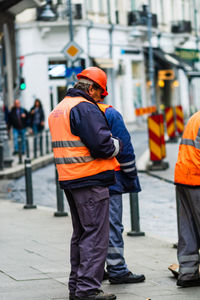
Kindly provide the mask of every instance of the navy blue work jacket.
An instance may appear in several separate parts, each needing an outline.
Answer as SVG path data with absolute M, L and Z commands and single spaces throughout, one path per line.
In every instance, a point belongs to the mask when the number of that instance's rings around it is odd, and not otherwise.
M 135 156 L 134 149 L 131 142 L 131 138 L 129 133 L 126 127 L 121 114 L 117 110 L 112 107 L 106 108 L 105 115 L 110 129 L 113 136 L 118 137 L 122 141 L 123 147 L 121 152 L 116 157 L 120 164 L 121 170 L 116 172 L 116 184 L 109 186 L 110 193 L 121 193 L 136 192 L 140 192 L 141 190 L 139 179 L 137 175 L 137 171 L 135 161 Z

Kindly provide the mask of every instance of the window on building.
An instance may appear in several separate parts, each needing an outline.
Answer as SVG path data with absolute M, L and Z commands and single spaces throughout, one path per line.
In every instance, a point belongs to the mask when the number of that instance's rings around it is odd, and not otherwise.
M 160 4 L 161 14 L 161 18 L 163 25 L 165 23 L 165 19 L 164 6 L 163 0 L 160 0 Z
M 185 0 L 182 0 L 182 5 L 181 3 L 182 9 L 182 20 L 186 19 L 185 18 Z
M 99 12 L 100 14 L 104 14 L 105 12 L 105 7 L 104 6 L 105 2 L 104 4 L 105 1 L 100 0 L 98 1 L 99 5 L 98 3 L 99 7 Z
M 50 60 L 48 64 L 48 73 L 49 79 L 64 79 L 66 76 L 66 61 L 62 60 L 63 61 L 58 61 Z
M 135 108 L 143 107 L 142 106 L 142 70 L 142 66 L 141 62 L 134 62 L 136 61 L 132 62 L 132 79 L 133 97 L 133 104 Z
M 141 79 L 141 63 L 139 62 L 133 62 L 132 65 L 132 78 L 135 79 Z
M 93 1 L 92 0 L 88 0 L 86 1 L 87 7 L 88 12 L 89 11 L 93 11 Z

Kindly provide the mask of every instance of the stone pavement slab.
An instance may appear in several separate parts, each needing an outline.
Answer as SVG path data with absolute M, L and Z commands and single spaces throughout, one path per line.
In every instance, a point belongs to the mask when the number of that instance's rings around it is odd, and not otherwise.
M 16 203 L 9 200 L 0 200 L 0 245 L 0 255 L 1 259 L 0 264 L 0 299 L 7 300 L 30 300 L 34 299 L 41 300 L 64 300 L 68 299 L 68 292 L 67 283 L 70 270 L 69 253 L 70 238 L 72 233 L 71 222 L 70 216 L 61 218 L 57 218 L 53 217 L 54 209 L 39 207 L 33 210 L 24 210 L 22 204 Z M 117 299 L 126 300 L 131 299 L 135 300 L 150 299 L 168 299 L 172 300 L 199 299 L 200 288 L 181 289 L 176 286 L 176 281 L 168 270 L 168 266 L 176 261 L 176 251 L 170 243 L 147 236 L 143 237 L 130 237 L 124 234 L 125 248 L 125 256 L 130 270 L 136 273 L 144 273 L 146 277 L 146 281 L 140 284 L 118 285 L 110 285 L 107 281 L 102 284 L 103 291 L 116 293 Z

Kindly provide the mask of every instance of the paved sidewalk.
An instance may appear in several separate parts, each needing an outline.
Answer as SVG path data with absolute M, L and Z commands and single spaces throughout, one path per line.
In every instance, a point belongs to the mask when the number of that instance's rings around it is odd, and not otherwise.
M 0 200 L 0 229 L 1 227 L 0 241 L 1 245 L 0 250 L 0 300 L 27 300 L 31 299 L 44 300 L 61 300 L 68 299 L 68 295 L 67 282 L 70 268 L 69 259 L 69 244 L 72 231 L 71 226 L 71 220 L 70 216 L 61 218 L 54 218 L 52 209 L 40 207 L 34 210 L 24 210 L 23 205 L 7 200 Z M 122 285 L 111 285 L 107 282 L 103 283 L 103 291 L 116 293 L 118 299 L 124 300 L 129 299 L 133 300 L 148 299 L 154 300 L 158 299 L 173 300 L 199 299 L 200 288 L 181 289 L 176 286 L 176 281 L 167 269 L 170 264 L 176 261 L 176 250 L 172 248 L 171 244 L 147 236 L 143 237 L 128 237 L 125 233 L 124 237 L 127 262 L 131 270 L 137 273 L 143 272 L 146 277 L 146 282 L 138 284 Z

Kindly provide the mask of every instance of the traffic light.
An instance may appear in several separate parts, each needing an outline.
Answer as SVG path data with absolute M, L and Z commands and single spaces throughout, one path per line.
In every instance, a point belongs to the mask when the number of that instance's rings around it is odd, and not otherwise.
M 19 86 L 20 90 L 25 90 L 26 89 L 26 85 L 25 80 L 22 76 L 20 79 L 20 88 Z

